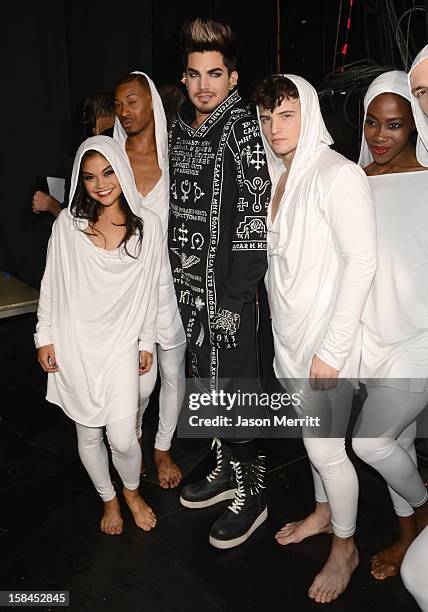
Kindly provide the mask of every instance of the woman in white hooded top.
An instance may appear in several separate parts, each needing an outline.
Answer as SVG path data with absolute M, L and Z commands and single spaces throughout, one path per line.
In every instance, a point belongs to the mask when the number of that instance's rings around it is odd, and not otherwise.
M 181 472 L 170 456 L 171 441 L 176 428 L 179 413 L 184 397 L 186 340 L 175 293 L 167 248 L 167 234 L 169 214 L 169 172 L 167 127 L 165 113 L 160 96 L 152 80 L 144 72 L 134 71 L 119 81 L 115 92 L 116 116 L 114 138 L 123 145 L 130 160 L 143 206 L 159 215 L 162 226 L 162 239 L 158 247 L 163 256 L 159 293 L 159 310 L 157 322 L 156 348 L 152 370 L 140 380 L 140 404 L 137 432 L 141 437 L 142 418 L 156 384 L 158 367 L 161 381 L 159 400 L 159 424 L 154 446 L 154 455 L 160 486 L 164 488 L 176 487 L 181 480 Z
M 54 224 L 48 248 L 46 266 L 41 285 L 35 341 L 41 366 L 48 374 L 47 400 L 60 406 L 76 424 L 80 458 L 105 506 L 100 530 L 111 535 L 121 533 L 123 524 L 118 501 L 109 473 L 109 459 L 102 435 L 105 427 L 115 466 L 124 483 L 123 494 L 137 525 L 148 531 L 156 524 L 156 516 L 139 495 L 141 451 L 136 434 L 139 376 L 150 370 L 155 341 L 161 255 L 158 248 L 162 235 L 158 217 L 142 207 L 128 159 L 121 146 L 109 137 L 97 136 L 85 140 L 77 151 L 73 168 L 68 209 L 63 210 Z
M 417 160 L 424 166 L 428 167 L 428 44 L 417 55 L 409 72 L 409 87 L 412 93 L 411 100 L 413 112 L 418 132 L 418 140 L 416 148 Z M 406 553 L 401 568 L 401 575 L 404 583 L 415 599 L 423 612 L 428 612 L 428 586 L 425 569 L 428 565 L 428 525 L 414 541 Z
M 428 275 L 428 174 L 417 160 L 414 144 L 411 139 L 415 126 L 410 103 L 411 98 L 406 72 L 391 71 L 378 76 L 367 90 L 364 101 L 364 126 L 359 163 L 368 175 L 376 211 L 377 229 L 378 267 L 362 318 L 363 328 L 360 378 L 366 383 L 367 397 L 356 426 L 353 446 L 357 455 L 381 473 L 388 484 L 395 511 L 399 519 L 401 533 L 399 539 L 372 559 L 372 575 L 379 580 L 398 574 L 405 553 L 419 529 L 428 518 L 428 494 L 417 469 L 414 442 L 416 431 L 415 419 L 428 403 L 428 316 L 427 297 Z
M 311 463 L 315 485 L 316 509 L 306 520 L 285 525 L 276 536 L 280 544 L 296 543 L 313 534 L 333 531 L 332 548 L 327 562 L 309 589 L 309 596 L 317 602 L 331 602 L 344 591 L 358 563 L 358 554 L 353 537 L 355 529 L 358 495 L 358 479 L 345 450 L 345 430 L 352 402 L 353 386 L 344 379 L 358 375 L 360 318 L 376 267 L 376 236 L 374 212 L 367 179 L 359 167 L 331 149 L 332 140 L 324 124 L 316 91 L 305 79 L 294 75 L 274 75 L 261 83 L 255 93 L 274 195 L 268 210 L 268 269 L 266 280 L 272 319 L 275 356 L 274 367 L 277 378 L 285 379 L 285 386 L 301 392 L 303 409 L 309 414 L 319 413 L 324 426 L 330 418 L 335 428 L 335 437 L 317 437 L 316 431 L 303 428 L 303 437 Z

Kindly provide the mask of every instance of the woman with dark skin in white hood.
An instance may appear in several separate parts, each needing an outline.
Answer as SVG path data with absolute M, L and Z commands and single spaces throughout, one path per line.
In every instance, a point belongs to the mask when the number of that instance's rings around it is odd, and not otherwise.
M 265 279 L 271 312 L 275 355 L 274 368 L 277 378 L 282 379 L 287 390 L 298 391 L 302 402 L 300 412 L 307 415 L 318 414 L 325 434 L 303 427 L 303 438 L 311 463 L 315 487 L 316 506 L 314 512 L 303 520 L 287 524 L 275 536 L 280 545 L 295 543 L 318 533 L 333 533 L 331 551 L 328 559 L 309 589 L 308 596 L 320 603 L 328 603 L 338 598 L 346 588 L 358 562 L 358 553 L 354 541 L 358 496 L 358 479 L 345 450 L 345 433 L 352 403 L 353 385 L 349 380 L 358 376 L 360 319 L 376 266 L 376 238 L 374 212 L 367 179 L 360 168 L 331 149 L 332 140 L 323 121 L 316 92 L 306 80 L 294 75 L 274 75 L 259 84 L 255 94 L 274 195 L 268 208 L 268 271 Z
M 68 209 L 63 210 L 54 223 L 48 250 L 45 270 L 41 285 L 35 341 L 40 364 L 48 374 L 47 400 L 60 406 L 76 425 L 79 455 L 105 507 L 100 527 L 105 534 L 118 535 L 123 531 L 123 522 L 116 493 L 109 474 L 109 460 L 103 437 L 105 426 L 114 465 L 123 481 L 123 495 L 138 527 L 147 531 L 156 525 L 156 516 L 139 494 L 141 451 L 136 435 L 139 377 L 150 370 L 155 343 L 161 257 L 158 247 L 161 239 L 161 226 L 157 216 L 142 207 L 128 158 L 120 145 L 108 136 L 97 136 L 87 139 L 79 148 L 74 163 Z
M 413 443 L 416 435 L 415 419 L 428 403 L 428 316 L 426 306 L 428 275 L 428 209 L 425 202 L 428 189 L 428 174 L 416 158 L 415 147 L 411 138 L 415 129 L 406 72 L 392 70 L 377 77 L 369 87 L 364 100 L 365 118 L 359 163 L 368 175 L 377 215 L 378 266 L 362 318 L 363 328 L 360 379 L 366 383 L 367 397 L 355 428 L 353 446 L 356 454 L 380 473 L 388 484 L 394 507 L 400 523 L 400 538 L 372 558 L 372 576 L 381 580 L 399 573 L 404 554 L 428 519 L 428 494 L 416 466 L 416 454 Z

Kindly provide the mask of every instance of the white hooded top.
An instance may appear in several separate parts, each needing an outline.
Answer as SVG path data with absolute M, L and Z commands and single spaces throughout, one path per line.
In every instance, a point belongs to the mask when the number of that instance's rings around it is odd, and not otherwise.
M 48 374 L 47 400 L 59 405 L 70 418 L 86 426 L 103 426 L 137 413 L 139 383 L 138 366 L 139 350 L 154 351 L 161 257 L 158 247 L 162 234 L 161 225 L 157 216 L 142 207 L 129 161 L 121 146 L 110 137 L 96 136 L 86 139 L 79 148 L 74 161 L 68 209 L 63 210 L 54 223 L 48 248 L 46 266 L 41 285 L 35 341 L 37 347 L 53 344 L 60 372 Z M 111 251 L 96 246 L 83 231 L 88 225 L 88 220 L 73 217 L 72 201 L 78 182 L 82 157 L 87 150 L 97 150 L 108 160 L 115 172 L 131 210 L 143 220 L 143 237 L 139 251 L 137 233 L 127 242 L 127 249 L 134 257 L 127 255 L 123 246 Z
M 332 141 L 323 121 L 316 92 L 306 80 L 298 76 L 286 74 L 298 89 L 301 106 L 301 132 L 295 155 L 275 220 L 271 220 L 271 203 L 268 210 L 268 267 L 266 282 L 271 312 L 275 350 L 274 370 L 278 378 L 308 378 L 314 354 L 339 371 L 341 377 L 357 377 L 360 354 L 360 318 L 376 266 L 376 236 L 373 206 L 366 176 L 358 166 L 329 148 Z M 285 166 L 264 138 L 273 195 Z
M 167 242 L 167 235 L 169 215 L 169 168 L 167 123 L 162 101 L 154 83 L 148 75 L 139 71 L 135 71 L 131 74 L 141 75 L 145 77 L 149 85 L 151 94 L 154 116 L 156 146 L 159 166 L 162 174 L 158 182 L 146 196 L 139 194 L 144 207 L 156 213 L 161 221 L 163 232 L 163 262 L 159 290 L 159 309 L 157 325 L 157 342 L 165 350 L 174 348 L 186 342 L 183 327 L 178 308 L 169 260 Z M 125 147 L 127 136 L 118 118 L 116 116 L 113 137 Z
M 370 85 L 364 97 L 364 117 L 363 126 L 365 123 L 368 107 L 374 98 L 383 93 L 393 93 L 401 96 L 411 102 L 411 95 L 408 84 L 408 78 L 406 73 L 398 70 L 386 72 L 376 77 Z M 373 162 L 373 157 L 370 151 L 364 136 L 364 131 L 363 129 L 360 153 L 358 163 L 363 169 Z
M 428 373 L 428 302 L 427 298 L 428 276 L 428 170 L 377 175 L 368 177 L 376 211 L 378 266 L 362 317 L 363 327 L 360 378 L 366 382 L 419 392 L 425 390 Z M 378 76 L 369 87 L 364 100 L 364 121 L 370 103 L 379 94 L 389 92 L 411 99 L 406 73 L 399 71 L 391 71 Z M 364 167 L 372 161 L 363 132 L 359 163 Z
M 416 147 L 416 152 L 419 163 L 424 166 L 428 166 L 428 117 L 425 115 L 420 106 L 417 99 L 412 94 L 411 96 L 412 108 L 418 133 L 418 139 Z M 428 61 L 428 43 L 417 55 L 412 65 L 408 75 L 409 83 L 409 89 L 411 92 L 410 76 L 415 67 L 424 61 Z

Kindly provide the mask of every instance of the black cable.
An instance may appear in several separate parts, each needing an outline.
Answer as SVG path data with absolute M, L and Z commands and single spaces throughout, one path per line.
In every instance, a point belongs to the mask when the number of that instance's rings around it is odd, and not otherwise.
M 344 66 L 343 72 L 339 69 L 337 69 L 326 76 L 321 83 L 318 89 L 319 96 L 322 96 L 329 92 L 333 93 L 337 91 L 346 91 L 350 88 L 358 87 L 361 81 L 373 80 L 377 76 L 383 72 L 395 69 L 395 67 L 388 65 L 379 65 L 373 60 L 366 58 L 351 63 Z
M 354 129 L 358 129 L 359 128 L 359 124 L 355 125 L 350 118 L 348 113 L 347 106 L 351 95 L 363 91 L 363 88 L 357 88 L 353 89 L 350 89 L 346 95 L 344 100 L 343 107 L 343 113 L 345 120 L 348 124 L 348 125 Z
M 325 74 L 326 68 L 326 57 L 327 39 L 326 41 L 327 33 L 327 4 L 328 0 L 324 0 L 324 4 L 323 27 L 322 50 L 322 73 Z
M 343 71 L 346 59 L 346 55 L 348 46 L 349 45 L 350 27 L 349 28 L 351 22 L 352 12 L 353 3 L 351 1 L 349 5 L 349 10 L 348 17 L 346 21 L 347 25 L 346 28 L 346 32 L 345 41 L 342 47 L 344 51 L 342 59 L 342 63 L 341 70 Z
M 410 59 L 411 55 L 409 48 L 410 29 L 410 25 L 413 14 L 418 11 L 426 13 L 426 7 L 419 5 L 414 5 L 413 7 L 403 12 L 399 19 L 397 21 L 396 30 L 401 32 L 401 23 L 406 16 L 408 16 L 407 29 L 406 42 L 405 40 L 406 50 L 406 57 Z M 405 69 L 407 71 L 410 65 L 410 61 L 406 60 Z
M 336 67 L 337 48 L 338 44 L 339 34 L 341 19 L 342 10 L 343 0 L 340 0 L 340 5 L 338 18 L 337 27 L 336 38 L 334 54 L 333 62 L 332 71 L 335 71 Z
M 367 58 L 370 58 L 371 52 L 370 54 L 369 35 L 368 26 L 367 15 L 368 11 L 367 4 L 367 0 L 363 0 L 363 18 L 364 28 L 365 40 L 366 54 Z

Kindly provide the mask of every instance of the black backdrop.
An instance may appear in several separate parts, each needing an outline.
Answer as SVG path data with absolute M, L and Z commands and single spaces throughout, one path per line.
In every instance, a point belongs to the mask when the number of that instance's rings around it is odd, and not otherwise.
M 124 0 L 117 2 L 94 0 L 31 0 L 26 2 L 10 2 L 7 9 L 2 7 L 3 23 L 3 92 L 2 177 L 0 185 L 0 270 L 6 270 L 33 286 L 38 287 L 43 269 L 46 247 L 53 219 L 48 213 L 34 215 L 31 210 L 31 200 L 36 176 L 64 176 L 70 165 L 70 156 L 82 135 L 77 131 L 75 109 L 87 94 L 98 88 L 112 87 L 121 76 L 134 69 L 141 69 L 151 74 L 158 85 L 170 82 L 178 83 L 180 74 L 177 32 L 183 20 L 197 16 L 217 18 L 229 22 L 238 34 L 242 58 L 240 66 L 241 88 L 245 94 L 262 78 L 273 70 L 274 1 L 266 0 L 259 11 L 250 13 L 247 2 L 220 1 Z
M 0 270 L 6 270 L 35 287 L 39 286 L 44 264 L 46 247 L 53 219 L 49 214 L 34 215 L 31 210 L 31 197 L 36 187 L 35 176 L 65 176 L 70 166 L 71 156 L 82 137 L 76 118 L 76 108 L 86 95 L 98 88 L 111 88 L 118 79 L 131 70 L 140 69 L 149 73 L 158 86 L 167 83 L 179 83 L 181 69 L 178 44 L 178 30 L 183 21 L 197 16 L 209 17 L 230 23 L 240 42 L 239 89 L 247 97 L 257 82 L 277 69 L 275 54 L 277 5 L 280 9 L 281 38 L 280 43 L 281 71 L 301 74 L 317 86 L 331 69 L 335 57 L 340 66 L 340 49 L 344 39 L 343 23 L 339 31 L 338 52 L 335 56 L 338 16 L 342 7 L 342 22 L 347 19 L 349 0 L 324 0 L 317 2 L 301 0 L 261 0 L 253 10 L 247 0 L 45 0 L 9 1 L 6 8 L 2 7 L 2 117 L 0 201 Z M 347 62 L 369 57 L 376 61 L 402 67 L 385 25 L 384 0 L 354 0 Z M 341 152 L 358 148 L 358 129 L 349 130 L 340 109 L 331 114 L 328 124 Z M 423 46 L 426 36 L 424 14 L 420 13 L 411 21 L 415 33 L 414 50 Z M 394 0 L 399 14 L 414 4 L 409 0 Z

